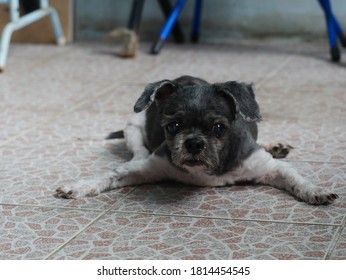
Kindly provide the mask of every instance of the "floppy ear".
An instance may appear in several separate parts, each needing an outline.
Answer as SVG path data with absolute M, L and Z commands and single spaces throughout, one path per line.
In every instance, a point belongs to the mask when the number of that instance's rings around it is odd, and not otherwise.
M 138 113 L 148 108 L 154 101 L 158 104 L 164 100 L 166 98 L 172 93 L 173 93 L 176 88 L 176 84 L 173 82 L 169 80 L 163 80 L 158 82 L 149 84 L 145 87 L 144 91 L 135 104 L 134 109 L 135 112 Z
M 231 105 L 233 110 L 237 113 L 239 113 L 244 120 L 250 122 L 254 121 L 259 122 L 262 118 L 260 114 L 259 106 L 255 98 L 255 95 L 252 86 L 252 84 L 240 83 L 234 81 L 230 81 L 225 83 L 215 84 L 217 92 L 220 93 L 229 98 L 231 98 L 233 104 Z

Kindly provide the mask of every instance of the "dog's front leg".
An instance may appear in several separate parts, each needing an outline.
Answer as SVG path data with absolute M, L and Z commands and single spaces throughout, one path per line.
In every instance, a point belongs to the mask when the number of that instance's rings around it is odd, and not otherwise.
M 318 205 L 332 203 L 339 196 L 328 189 L 316 186 L 306 180 L 300 175 L 287 163 L 274 159 L 267 153 L 263 150 L 259 150 L 254 155 L 254 165 L 251 167 L 257 169 L 259 175 L 256 179 L 256 182 L 273 186 L 279 189 L 282 189 L 290 193 L 297 198 L 310 204 Z
M 116 187 L 120 187 L 152 183 L 169 179 L 172 177 L 168 175 L 172 173 L 171 171 L 173 168 L 172 164 L 165 158 L 159 156 L 155 154 L 152 154 L 146 159 L 131 161 L 119 166 L 113 170 L 114 176 L 116 183 Z
M 103 176 L 99 176 L 91 177 L 84 179 L 82 179 L 74 183 L 57 188 L 55 196 L 63 198 L 79 198 L 87 196 L 95 196 L 105 190 L 114 188 L 114 175 L 112 171 Z
M 56 196 L 64 198 L 76 198 L 88 196 L 94 196 L 105 191 L 127 186 L 139 185 L 147 183 L 151 183 L 161 181 L 168 179 L 169 170 L 173 168 L 167 159 L 153 154 L 146 159 L 131 161 L 123 164 L 113 170 L 104 176 L 96 178 L 83 179 L 73 184 L 67 186 L 61 187 L 56 190 Z

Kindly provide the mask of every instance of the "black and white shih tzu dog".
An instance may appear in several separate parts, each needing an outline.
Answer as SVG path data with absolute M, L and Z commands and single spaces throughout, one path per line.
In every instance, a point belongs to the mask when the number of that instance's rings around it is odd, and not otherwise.
M 110 134 L 109 138 L 125 137 L 128 149 L 134 154 L 132 160 L 121 165 L 108 174 L 97 178 L 85 179 L 71 185 L 57 188 L 57 196 L 65 198 L 76 198 L 96 195 L 104 191 L 122 187 L 174 180 L 185 184 L 210 187 L 236 184 L 240 182 L 251 182 L 255 184 L 265 184 L 288 192 L 299 200 L 312 204 L 329 204 L 339 197 L 336 193 L 326 188 L 316 186 L 303 178 L 287 163 L 274 158 L 272 154 L 277 157 L 286 155 L 290 147 L 276 146 L 266 149 L 257 143 L 257 122 L 261 120 L 259 108 L 251 85 L 232 81 L 221 83 L 210 84 L 201 79 L 188 76 L 183 76 L 174 80 L 164 80 L 148 84 L 134 106 L 135 115 L 130 118 L 124 130 Z

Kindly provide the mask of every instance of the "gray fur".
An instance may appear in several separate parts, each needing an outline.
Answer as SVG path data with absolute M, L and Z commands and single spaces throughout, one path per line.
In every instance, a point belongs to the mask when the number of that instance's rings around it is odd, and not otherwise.
M 259 108 L 254 95 L 251 85 L 235 82 L 229 82 L 222 84 L 210 84 L 201 79 L 188 76 L 184 76 L 172 81 L 164 80 L 150 84 L 145 89 L 135 106 L 135 111 L 147 109 L 146 114 L 146 123 L 145 127 L 147 138 L 147 148 L 153 153 L 163 142 L 167 147 L 171 162 L 180 169 L 185 161 L 198 159 L 204 161 L 209 174 L 221 174 L 236 167 L 255 150 L 259 148 L 256 142 L 257 136 L 257 126 L 256 121 L 260 120 Z M 192 137 L 202 139 L 206 146 L 200 154 L 191 156 L 184 145 L 184 141 Z M 182 123 L 183 130 L 173 138 L 164 128 L 173 120 Z M 221 121 L 226 127 L 225 135 L 221 139 L 217 139 L 212 133 L 213 123 Z
M 216 84 L 215 85 L 217 92 L 222 92 L 228 96 L 228 97 L 232 98 L 235 105 L 236 112 L 240 114 L 246 121 L 260 121 L 261 117 L 259 108 L 258 104 L 255 99 L 255 95 L 251 84 L 240 83 L 233 81 L 224 83 Z

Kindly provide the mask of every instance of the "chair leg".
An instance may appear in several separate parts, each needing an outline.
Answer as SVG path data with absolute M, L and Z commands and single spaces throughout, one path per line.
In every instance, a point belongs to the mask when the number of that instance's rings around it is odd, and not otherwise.
M 173 33 L 174 39 L 176 43 L 183 43 L 185 40 L 183 32 L 180 25 L 178 21 L 177 20 L 175 24 L 173 27 Z M 167 19 L 168 19 L 172 10 L 172 7 L 169 0 L 158 0 L 159 3 L 162 11 Z
M 346 37 L 342 30 L 342 29 L 336 17 L 335 16 L 334 14 L 332 19 L 336 30 L 336 32 L 339 38 L 341 44 L 345 49 L 346 47 Z
M 142 14 L 143 9 L 145 1 L 146 0 L 134 0 L 132 6 L 130 17 L 129 21 L 128 26 L 129 29 L 134 31 L 137 35 L 139 32 L 140 25 Z
M 172 30 L 172 29 L 176 22 L 186 2 L 186 0 L 178 0 L 169 17 L 160 33 L 159 39 L 155 42 L 151 50 L 152 55 L 153 54 L 158 54 L 162 48 L 164 44 L 164 43 L 168 38 Z
M 62 46 L 66 44 L 66 39 L 64 36 L 59 18 L 59 17 L 55 9 L 51 7 L 47 9 L 49 9 L 49 14 L 54 32 L 55 37 L 56 39 L 56 43 L 61 46 Z
M 346 47 L 346 38 L 342 31 L 341 27 L 333 13 L 331 7 L 330 0 L 318 0 L 323 10 L 325 15 L 328 34 L 330 47 L 331 58 L 333 62 L 337 62 L 341 60 L 341 55 L 337 42 L 338 37 L 343 47 Z
M 201 16 L 202 10 L 203 0 L 196 0 L 195 4 L 195 8 L 193 22 L 193 27 L 191 35 L 191 41 L 195 43 L 199 41 L 199 39 L 200 31 L 199 33 L 200 27 Z
M 4 28 L 2 32 L 0 43 L 0 72 L 3 72 L 6 64 L 9 48 L 11 38 L 12 34 L 15 29 L 13 24 L 9 23 Z
M 60 23 L 59 18 L 55 9 L 48 6 L 48 1 L 40 0 L 40 8 L 21 17 L 19 16 L 18 9 L 18 0 L 12 0 L 9 5 L 10 9 L 10 22 L 6 24 L 3 30 L 1 35 L 0 46 L 0 72 L 4 71 L 7 59 L 10 43 L 11 37 L 13 32 L 22 28 L 34 22 L 39 20 L 44 17 L 49 16 L 51 20 L 57 44 L 62 45 L 66 43 L 65 37 L 64 37 Z
M 39 9 L 35 11 L 28 14 L 28 15 L 32 15 L 32 20 L 29 24 L 33 22 L 38 20 L 38 15 L 36 16 L 33 15 L 37 12 L 41 12 L 42 13 L 41 17 L 48 16 L 50 17 L 51 22 L 56 40 L 57 45 L 64 45 L 66 44 L 66 40 L 63 34 L 59 17 L 55 9 L 49 5 L 49 1 L 47 0 L 39 0 Z

